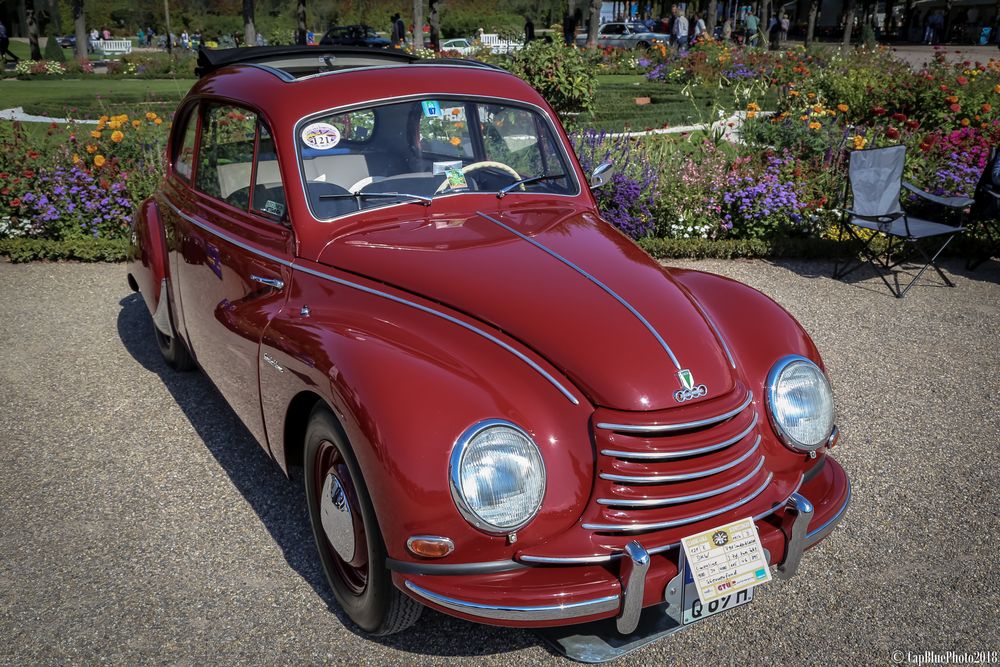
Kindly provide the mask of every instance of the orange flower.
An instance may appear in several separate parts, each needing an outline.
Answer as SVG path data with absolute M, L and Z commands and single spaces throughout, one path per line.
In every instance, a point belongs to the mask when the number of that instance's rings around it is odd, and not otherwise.
M 121 142 L 125 135 L 119 130 L 115 130 L 111 136 L 111 140 L 115 143 Z
M 821 123 L 814 121 L 809 123 L 808 127 L 813 130 L 817 130 L 821 128 L 822 127 Z
M 747 118 L 750 119 L 754 118 L 758 115 L 756 111 L 748 111 L 746 115 Z
M 757 112 L 755 111 L 760 111 L 760 105 L 755 102 L 750 102 L 747 106 L 747 110 L 750 111 Z
M 96 152 L 97 150 L 97 146 L 92 144 L 87 144 L 85 148 L 88 154 L 92 154 Z
M 147 121 L 153 121 L 157 118 L 157 114 L 153 112 L 147 112 L 145 115 Z
M 814 92 L 811 92 L 807 93 L 807 98 L 811 100 L 814 99 L 815 99 L 816 95 Z
M 461 144 L 461 139 L 458 137 L 452 137 L 449 141 L 450 144 L 457 147 Z
M 140 122 L 139 120 L 132 120 L 131 123 L 133 127 L 137 129 L 139 128 L 141 123 Z
M 838 104 L 836 108 L 842 113 L 847 113 L 849 110 L 849 106 L 845 104 L 841 103 L 842 104 Z
M 457 129 L 462 129 L 465 127 L 464 123 L 455 121 L 452 126 Z
M 120 120 L 114 119 L 116 120 L 111 120 L 108 124 L 109 127 L 113 130 L 117 130 L 121 127 L 122 123 Z
M 994 86 L 993 92 L 996 94 L 1000 94 L 1000 84 L 998 84 Z
M 863 149 L 867 144 L 867 139 L 863 136 L 857 135 L 853 137 L 854 150 L 859 150 Z
M 984 103 L 981 108 L 983 113 L 990 113 L 992 110 L 992 105 L 989 103 Z
M 820 105 L 815 105 L 812 109 L 813 112 L 817 114 L 823 113 L 823 107 Z
M 102 155 L 99 154 L 94 157 L 94 163 L 96 167 L 101 168 L 106 162 L 106 158 Z
M 161 125 L 163 121 L 162 120 L 162 119 L 158 117 L 153 120 L 153 122 L 157 125 Z
M 969 126 L 971 121 L 970 120 L 970 119 L 966 117 L 961 120 L 961 125 L 965 127 Z
M 81 158 L 78 154 L 74 153 L 72 157 L 72 160 L 73 164 L 77 164 L 81 162 Z
M 800 96 L 800 95 L 799 91 L 792 90 L 787 94 L 791 97 L 796 97 Z
M 95 130 L 90 132 L 90 136 L 95 139 L 100 139 L 102 136 L 102 132 L 97 130 Z
M 800 120 L 804 121 L 808 120 L 809 116 L 804 114 L 800 116 Z
M 954 95 L 950 95 L 945 98 L 947 102 L 953 104 L 958 102 L 958 97 Z

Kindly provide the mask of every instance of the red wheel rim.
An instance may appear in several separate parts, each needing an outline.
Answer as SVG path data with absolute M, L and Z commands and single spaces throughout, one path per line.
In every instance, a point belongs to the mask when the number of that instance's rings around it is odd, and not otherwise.
M 316 463 L 313 484 L 315 503 L 315 510 L 319 513 L 324 484 L 328 475 L 332 474 L 336 476 L 346 496 L 351 512 L 355 546 L 353 558 L 346 562 L 337 552 L 330 543 L 324 532 L 320 530 L 323 546 L 341 581 L 356 595 L 360 595 L 366 588 L 369 575 L 368 550 L 367 538 L 361 508 L 355 484 L 345 460 L 340 451 L 332 442 L 324 440 L 320 445 L 315 458 Z

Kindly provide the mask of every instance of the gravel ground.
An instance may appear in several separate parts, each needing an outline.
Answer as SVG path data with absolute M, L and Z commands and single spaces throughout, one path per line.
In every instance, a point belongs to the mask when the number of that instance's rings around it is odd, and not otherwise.
M 286 481 L 202 375 L 170 373 L 160 361 L 142 301 L 127 290 L 121 265 L 0 264 L 0 464 L 5 472 L 0 480 L 0 663 L 15 665 L 82 664 L 440 664 L 513 665 L 568 664 L 527 631 L 487 628 L 427 611 L 415 629 L 387 640 L 362 638 L 337 609 L 317 567 L 298 480 Z M 890 664 L 892 652 L 1000 650 L 997 538 L 1000 528 L 997 510 L 1000 371 L 1000 264 L 991 261 L 972 274 L 949 263 L 957 288 L 925 283 L 898 301 L 873 277 L 850 283 L 832 281 L 829 263 L 735 262 L 682 263 L 744 280 L 778 299 L 812 332 L 831 371 L 844 436 L 835 453 L 855 483 L 854 505 L 838 531 L 805 558 L 797 578 L 764 586 L 752 604 L 640 650 L 615 664 L 847 663 Z

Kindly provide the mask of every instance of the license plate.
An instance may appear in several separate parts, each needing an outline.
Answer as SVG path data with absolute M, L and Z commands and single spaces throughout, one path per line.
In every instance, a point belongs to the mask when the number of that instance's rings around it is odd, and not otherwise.
M 727 610 L 749 603 L 753 600 L 753 588 L 745 589 L 712 601 L 704 606 L 698 597 L 696 588 L 692 582 L 685 587 L 684 599 L 683 624 L 686 625 L 694 623 Z

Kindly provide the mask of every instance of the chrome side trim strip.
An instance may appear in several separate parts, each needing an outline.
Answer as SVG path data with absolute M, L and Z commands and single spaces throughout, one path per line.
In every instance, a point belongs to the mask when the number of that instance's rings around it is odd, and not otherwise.
M 491 574 L 523 569 L 527 566 L 512 560 L 490 561 L 483 562 L 450 564 L 446 563 L 430 563 L 403 561 L 390 558 L 386 558 L 386 566 L 392 571 L 405 574 L 440 576 L 473 575 Z
M 829 519 L 821 526 L 810 532 L 806 535 L 804 548 L 808 549 L 824 538 L 839 524 L 847 510 L 852 498 L 852 488 L 849 478 L 848 480 L 847 495 L 842 506 L 834 516 Z
M 731 366 L 735 371 L 736 367 L 736 362 L 726 341 L 714 321 L 693 295 L 689 295 L 692 302 L 713 331 L 717 339 L 722 347 Z
M 539 242 L 496 219 L 480 211 L 476 211 L 479 216 L 497 225 L 533 245 L 578 273 L 612 297 L 630 312 L 634 317 L 638 319 L 649 332 L 658 342 L 667 354 L 678 371 L 683 369 L 673 352 L 661 336 L 643 315 L 622 297 L 594 276 L 580 267 Z
M 631 459 L 649 461 L 665 460 L 703 454 L 726 448 L 740 441 L 752 432 L 759 422 L 759 414 L 755 412 L 751 424 L 741 433 L 723 442 L 694 449 L 665 452 L 635 452 L 616 450 L 601 450 L 603 455 L 624 459 Z
M 677 496 L 665 498 L 628 500 L 619 498 L 609 499 L 599 498 L 596 503 L 603 505 L 618 507 L 633 507 L 644 508 L 664 506 L 700 500 L 720 495 L 737 488 L 751 480 L 763 467 L 765 460 L 762 455 L 755 468 L 748 474 L 739 480 L 720 488 L 700 493 L 684 496 Z
M 620 598 L 617 594 L 573 603 L 533 606 L 489 605 L 462 600 L 441 595 L 420 587 L 409 580 L 404 580 L 405 586 L 416 595 L 432 603 L 451 610 L 475 617 L 500 620 L 537 621 L 559 620 L 589 616 L 601 613 L 617 611 L 620 605 Z
M 736 408 L 721 415 L 691 422 L 660 425 L 637 425 L 606 423 L 598 423 L 596 428 L 629 433 L 656 433 L 676 431 L 702 427 L 724 421 L 738 414 L 748 407 L 753 399 L 752 392 L 748 391 L 747 396 L 743 403 Z
M 762 437 L 758 434 L 752 447 L 745 453 L 738 458 L 726 464 L 707 470 L 690 473 L 652 476 L 633 476 L 608 473 L 600 473 L 600 478 L 612 481 L 631 483 L 663 483 L 697 479 L 713 475 L 731 469 L 748 459 L 759 447 Z
M 694 516 L 673 520 L 655 523 L 641 524 L 583 524 L 583 529 L 608 532 L 635 532 L 670 528 L 690 524 L 719 515 L 747 504 L 763 493 L 773 479 L 773 473 L 769 473 L 763 484 L 757 489 L 745 498 L 720 508 Z
M 176 214 L 198 227 L 240 248 L 293 270 L 301 272 L 401 304 L 405 305 L 453 323 L 492 342 L 515 356 L 542 376 L 570 401 L 573 405 L 579 405 L 579 399 L 543 368 L 517 349 L 485 331 L 447 314 L 397 296 L 326 274 L 294 263 L 257 249 L 203 223 L 181 211 L 167 199 L 167 204 Z

